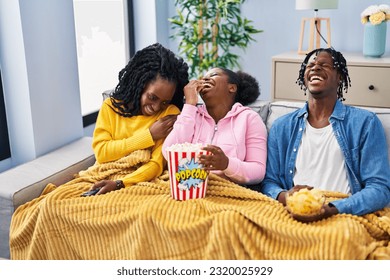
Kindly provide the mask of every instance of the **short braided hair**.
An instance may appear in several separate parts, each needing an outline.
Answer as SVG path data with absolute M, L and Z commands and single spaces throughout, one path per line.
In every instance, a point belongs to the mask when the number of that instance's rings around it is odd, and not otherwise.
M 245 72 L 239 71 L 235 72 L 225 68 L 217 67 L 220 69 L 228 76 L 228 82 L 232 84 L 237 84 L 237 91 L 235 97 L 235 102 L 238 102 L 245 106 L 255 101 L 260 95 L 260 90 L 258 82 L 254 77 Z
M 119 82 L 110 96 L 115 111 L 119 114 L 126 117 L 130 117 L 138 114 L 140 110 L 140 102 L 143 91 L 147 84 L 154 81 L 158 78 L 161 78 L 176 84 L 176 89 L 173 97 L 170 103 L 176 105 L 181 111 L 184 101 L 184 93 L 183 88 L 188 82 L 188 65 L 184 62 L 182 58 L 177 57 L 172 51 L 164 47 L 158 42 L 136 52 L 125 67 L 120 71 L 118 76 Z
M 305 83 L 304 77 L 306 68 L 309 60 L 313 55 L 317 55 L 321 52 L 326 52 L 330 54 L 333 60 L 333 66 L 338 72 L 341 76 L 341 81 L 338 87 L 337 92 L 337 96 L 340 101 L 345 101 L 344 94 L 344 90 L 346 94 L 348 89 L 351 85 L 351 81 L 348 72 L 347 63 L 345 59 L 341 53 L 332 48 L 318 48 L 308 53 L 305 58 L 301 65 L 298 78 L 296 82 L 305 93 L 307 89 Z

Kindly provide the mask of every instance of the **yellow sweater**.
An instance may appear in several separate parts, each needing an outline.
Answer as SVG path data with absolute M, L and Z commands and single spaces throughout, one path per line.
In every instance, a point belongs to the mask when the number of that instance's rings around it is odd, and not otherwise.
M 129 118 L 121 116 L 113 110 L 111 101 L 108 97 L 104 102 L 99 112 L 93 136 L 93 141 L 92 145 L 96 159 L 99 163 L 103 163 L 117 160 L 128 155 L 135 150 L 150 149 L 152 153 L 150 161 L 140 167 L 134 172 L 125 176 L 122 180 L 126 187 L 142 181 L 150 181 L 162 173 L 164 166 L 164 159 L 162 153 L 163 138 L 155 142 L 154 141 L 151 134 L 149 128 L 155 121 L 167 115 L 177 114 L 181 113 L 175 105 L 170 105 L 167 109 L 156 115 L 152 116 L 137 115 Z

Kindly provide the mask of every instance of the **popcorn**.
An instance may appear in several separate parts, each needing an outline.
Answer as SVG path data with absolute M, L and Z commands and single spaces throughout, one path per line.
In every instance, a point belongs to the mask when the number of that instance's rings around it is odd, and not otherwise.
M 200 198 L 205 197 L 206 193 L 208 177 L 208 172 L 203 169 L 203 165 L 198 162 L 198 156 L 202 154 L 208 154 L 208 152 L 202 150 L 203 144 L 182 143 L 184 144 L 174 144 L 166 149 L 167 152 L 169 176 L 170 180 L 171 194 L 174 199 L 181 200 Z
M 315 188 L 310 190 L 305 188 L 295 192 L 292 194 L 286 196 L 286 203 L 287 207 L 291 213 L 304 216 L 310 216 L 319 214 L 323 205 L 325 202 L 325 197 L 321 190 Z
M 204 146 L 203 144 L 197 143 L 190 143 L 186 142 L 184 143 L 180 143 L 171 145 L 171 146 L 166 149 L 167 151 L 186 152 L 191 151 L 200 152 Z

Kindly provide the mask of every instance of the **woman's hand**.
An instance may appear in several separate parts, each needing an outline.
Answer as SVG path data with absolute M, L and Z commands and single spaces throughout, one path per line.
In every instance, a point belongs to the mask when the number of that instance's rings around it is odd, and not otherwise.
M 208 145 L 202 149 L 211 153 L 207 155 L 200 155 L 199 158 L 199 162 L 203 165 L 205 170 L 225 170 L 228 166 L 229 160 L 228 158 L 222 150 L 222 149 L 217 146 L 212 145 Z
M 198 95 L 203 86 L 203 82 L 198 80 L 191 80 L 184 88 L 184 90 L 185 100 L 186 104 L 197 106 L 196 105 L 198 102 Z
M 94 184 L 91 188 L 91 190 L 97 189 L 101 189 L 96 193 L 98 195 L 107 193 L 112 191 L 117 190 L 117 184 L 115 181 L 107 180 L 103 180 Z
M 151 134 L 154 141 L 165 138 L 168 134 L 172 131 L 174 123 L 177 119 L 177 115 L 168 115 L 159 119 L 155 122 L 152 125 L 149 129 Z

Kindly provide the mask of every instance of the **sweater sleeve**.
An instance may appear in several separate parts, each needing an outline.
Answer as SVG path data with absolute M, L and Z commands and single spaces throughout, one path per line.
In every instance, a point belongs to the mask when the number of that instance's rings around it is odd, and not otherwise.
M 165 140 L 163 145 L 162 150 L 164 157 L 167 158 L 166 153 L 166 149 L 173 144 L 183 143 L 187 142 L 191 144 L 193 139 L 195 130 L 197 107 L 192 105 L 184 104 L 184 106 L 174 125 L 172 130 Z
M 101 163 L 117 160 L 127 155 L 136 150 L 149 148 L 155 144 L 147 126 L 142 126 L 135 131 L 129 133 L 122 138 L 115 137 L 117 131 L 126 129 L 127 122 L 133 121 L 134 117 L 126 118 L 118 115 L 110 106 L 111 102 L 109 99 L 106 99 L 101 108 L 98 115 L 93 136 L 93 141 L 92 145 L 97 161 Z
M 236 157 L 229 157 L 229 162 L 228 167 L 224 170 L 224 174 L 232 180 L 238 183 L 247 184 L 256 184 L 262 181 L 265 175 L 267 155 L 267 130 L 261 118 L 256 113 L 249 116 L 247 123 L 247 128 L 245 144 L 246 156 L 243 161 Z

